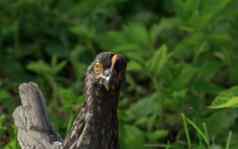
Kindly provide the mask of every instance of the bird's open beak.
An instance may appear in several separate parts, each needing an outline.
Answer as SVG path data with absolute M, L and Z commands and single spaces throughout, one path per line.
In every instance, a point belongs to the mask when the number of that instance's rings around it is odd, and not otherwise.
M 112 58 L 112 64 L 110 68 L 109 68 L 107 72 L 103 77 L 102 75 L 104 82 L 103 80 L 103 84 L 107 91 L 111 90 L 110 89 L 114 88 L 117 82 L 117 78 L 118 80 L 117 74 L 115 70 L 115 65 L 118 59 L 118 55 L 114 55 Z
M 103 82 L 102 83 L 108 92 L 112 87 L 113 89 L 113 86 L 115 82 L 113 80 L 115 79 L 115 75 L 112 69 L 110 69 L 107 73 L 106 75 L 102 76 L 103 78 Z

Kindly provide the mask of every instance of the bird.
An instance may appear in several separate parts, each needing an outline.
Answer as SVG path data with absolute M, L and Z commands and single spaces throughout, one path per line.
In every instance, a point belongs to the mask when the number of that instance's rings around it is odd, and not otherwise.
M 86 100 L 80 111 L 77 115 L 70 133 L 65 137 L 63 144 L 63 149 L 119 149 L 119 145 L 118 138 L 119 134 L 118 129 L 118 120 L 117 113 L 118 103 L 120 92 L 122 82 L 125 80 L 125 75 L 127 63 L 126 59 L 122 55 L 111 52 L 103 52 L 98 54 L 95 59 L 88 68 L 85 79 L 85 94 Z

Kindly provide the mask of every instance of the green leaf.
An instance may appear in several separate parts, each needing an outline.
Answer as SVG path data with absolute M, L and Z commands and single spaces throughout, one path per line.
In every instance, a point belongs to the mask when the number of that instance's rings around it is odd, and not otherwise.
M 214 109 L 225 108 L 237 108 L 238 106 L 238 96 L 234 97 L 232 97 L 226 101 L 224 102 L 225 101 L 221 101 L 225 103 L 220 103 L 216 104 L 218 103 L 214 103 L 209 107 Z M 217 102 L 219 101 L 215 101 L 213 102 Z
M 213 109 L 228 108 L 237 108 L 238 106 L 238 86 L 236 86 L 222 92 L 217 96 L 209 107 Z
M 51 61 L 51 65 L 41 60 L 34 62 L 31 63 L 27 65 L 27 69 L 28 69 L 40 75 L 47 76 L 51 76 L 55 75 L 59 72 L 65 67 L 66 63 L 66 61 L 58 62 L 58 60 L 57 56 L 53 56 Z
M 70 112 L 72 111 L 72 107 L 73 108 L 76 106 L 82 105 L 83 101 L 84 103 L 84 98 L 86 98 L 82 96 L 78 96 L 74 93 L 72 88 L 58 88 L 58 92 L 59 96 L 63 98 L 62 104 L 64 109 L 65 109 L 65 111 Z
M 157 141 L 161 139 L 163 139 L 168 136 L 168 132 L 169 134 L 168 130 L 158 130 L 148 133 L 147 137 L 150 139 L 148 140 Z
M 38 74 L 43 75 L 53 75 L 54 73 L 54 72 L 50 66 L 50 65 L 41 60 L 40 61 L 34 62 L 31 63 L 27 65 L 27 69 L 28 69 Z
M 134 126 L 130 125 L 129 125 L 125 124 L 127 125 L 123 125 L 121 129 L 120 144 L 121 145 L 123 149 L 144 149 L 144 142 L 145 138 L 144 134 L 141 130 Z
M 215 60 L 211 61 L 209 61 L 205 62 L 198 67 L 196 67 L 200 70 L 198 70 L 198 74 L 197 74 L 201 79 L 209 81 L 210 80 L 215 76 L 218 71 L 219 73 L 220 68 L 221 69 L 223 65 L 224 64 L 219 61 Z
M 178 74 L 176 79 L 173 82 L 171 86 L 174 90 L 182 89 L 187 88 L 187 87 L 193 78 L 196 74 L 197 73 L 197 69 L 193 67 L 191 66 L 193 65 L 189 65 L 185 64 L 186 65 L 182 65 L 182 69 L 180 73 L 181 74 Z
M 210 138 L 213 137 L 219 136 L 223 134 L 225 135 L 224 137 L 224 139 L 227 134 L 228 130 L 233 126 L 235 126 L 238 115 L 236 110 L 228 109 L 223 109 L 225 110 L 220 110 L 213 113 L 205 119 L 205 123 L 207 124 L 208 135 L 209 133 Z
M 127 42 L 131 42 L 139 45 L 144 48 L 148 47 L 149 43 L 149 34 L 147 30 L 146 29 L 145 25 L 137 23 L 132 23 L 124 27 L 124 34 L 127 40 Z
M 7 120 L 6 121 L 6 116 L 4 115 L 0 115 L 0 135 L 2 135 L 6 132 L 7 128 L 5 125 L 7 124 L 5 124 Z
M 184 125 L 185 132 L 188 143 L 191 147 L 191 140 L 190 135 L 188 129 L 188 124 L 194 128 L 197 133 L 199 137 L 201 137 L 206 144 L 209 145 L 209 141 L 205 132 L 202 131 L 192 120 L 187 117 L 186 117 L 184 113 L 181 114 Z
M 0 90 L 0 108 L 2 104 L 3 107 L 4 105 L 4 108 L 12 109 L 14 106 L 14 102 L 15 101 L 11 100 L 11 95 L 5 90 Z
M 134 61 L 130 61 L 127 66 L 127 70 L 130 71 L 142 71 L 143 70 L 143 66 L 140 64 Z
M 206 135 L 193 121 L 188 118 L 186 118 L 186 119 L 188 123 L 189 124 L 194 128 L 199 136 L 202 137 L 202 138 L 208 146 L 209 142 L 208 139 Z
M 155 53 L 154 55 L 148 63 L 147 62 L 148 69 L 152 74 L 159 75 L 159 74 L 165 66 L 167 63 L 169 59 L 169 57 L 168 50 L 166 45 L 162 45 Z
M 153 95 L 140 99 L 139 101 L 132 105 L 131 106 L 127 112 L 129 113 L 127 114 L 134 118 L 142 117 L 144 116 L 148 116 L 150 114 L 159 114 L 161 109 L 160 110 L 159 96 L 158 98 L 157 94 L 153 94 Z

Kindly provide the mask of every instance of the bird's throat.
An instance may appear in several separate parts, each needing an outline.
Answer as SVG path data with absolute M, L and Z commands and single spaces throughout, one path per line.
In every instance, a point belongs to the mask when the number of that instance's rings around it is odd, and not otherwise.
M 89 132 L 94 134 L 96 134 L 91 136 L 88 140 L 89 142 L 93 142 L 97 147 L 95 148 L 113 149 L 118 149 L 118 123 L 117 112 L 118 98 L 118 94 L 101 91 L 100 94 L 96 93 L 100 91 L 99 89 L 94 86 L 88 86 L 87 91 L 87 99 L 85 107 L 85 128 L 85 132 Z M 105 144 L 107 144 L 107 147 L 105 148 Z

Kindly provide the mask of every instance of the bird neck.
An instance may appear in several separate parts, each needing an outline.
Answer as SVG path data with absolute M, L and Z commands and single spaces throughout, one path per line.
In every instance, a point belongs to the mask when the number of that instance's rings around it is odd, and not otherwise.
M 118 123 L 117 112 L 118 98 L 119 94 L 117 93 L 111 93 L 107 92 L 104 90 L 98 90 L 98 89 L 90 80 L 86 80 L 86 95 L 87 99 L 85 107 L 85 125 L 87 132 L 92 132 L 94 136 L 90 136 L 90 140 L 94 142 L 95 146 L 95 148 L 112 149 L 118 149 Z
M 90 93 L 86 95 L 86 111 L 90 113 L 98 119 L 101 118 L 102 122 L 103 121 L 107 119 L 111 119 L 113 117 L 117 117 L 118 98 L 118 93 L 113 93 L 107 92 L 104 90 L 101 91 L 97 89 L 99 88 L 94 87 L 90 87 L 88 92 Z
M 85 82 L 86 109 L 87 112 L 89 112 L 98 116 L 102 115 L 105 119 L 105 116 L 110 115 L 117 115 L 117 108 L 118 104 L 119 88 L 118 91 L 107 91 L 103 88 L 98 87 L 93 79 L 94 78 L 90 75 L 87 75 Z

